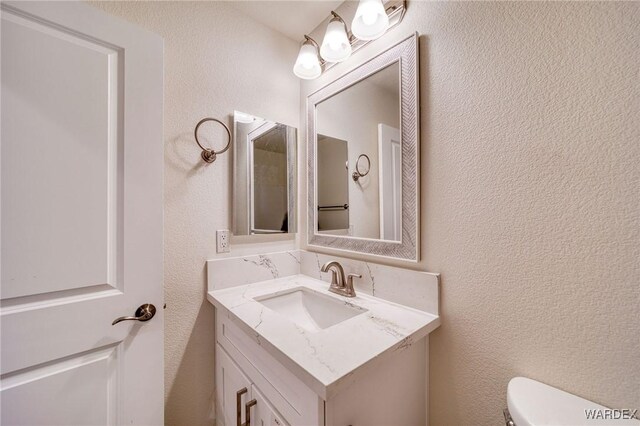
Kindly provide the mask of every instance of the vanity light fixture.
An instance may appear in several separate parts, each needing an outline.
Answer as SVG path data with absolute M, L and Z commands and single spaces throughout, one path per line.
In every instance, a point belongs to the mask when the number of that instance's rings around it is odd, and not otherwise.
M 332 10 L 331 17 L 326 28 L 321 47 L 310 36 L 306 35 L 293 68 L 294 74 L 300 78 L 310 80 L 319 77 L 323 71 L 340 62 L 344 61 L 349 58 L 351 54 L 371 41 L 380 37 L 388 30 L 401 22 L 406 11 L 406 0 L 360 0 L 352 24 L 351 32 L 342 17 Z
M 342 18 L 335 12 L 331 10 L 332 17 L 327 27 L 323 41 L 320 50 L 321 57 L 328 62 L 341 62 L 347 59 L 351 54 L 352 50 L 351 43 L 346 24 Z
M 322 67 L 323 63 L 319 57 L 317 42 L 307 35 L 305 35 L 305 41 L 301 47 L 295 64 L 293 68 L 294 74 L 300 78 L 305 79 L 314 79 L 320 76 L 322 72 Z
M 352 23 L 352 31 L 355 37 L 362 40 L 373 40 L 378 38 L 384 34 L 389 27 L 389 18 L 381 0 L 360 0 L 355 16 Z

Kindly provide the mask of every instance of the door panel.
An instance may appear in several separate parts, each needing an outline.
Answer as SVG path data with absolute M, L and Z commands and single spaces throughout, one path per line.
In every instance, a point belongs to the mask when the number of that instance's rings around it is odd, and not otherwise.
M 73 2 L 2 2 L 1 50 L 2 62 L 0 165 L 0 333 L 0 399 L 3 424 L 163 424 L 162 167 L 162 40 L 157 36 L 119 20 L 85 4 Z M 151 321 L 111 324 L 116 317 L 132 315 L 140 304 L 152 303 L 159 310 Z
M 2 251 L 2 299 L 49 293 L 48 297 L 55 297 L 58 291 L 93 287 L 105 284 L 113 288 L 118 288 L 116 253 L 119 221 L 116 214 L 122 203 L 122 188 L 118 188 L 117 159 L 122 150 L 118 145 L 117 128 L 117 114 L 120 103 L 118 85 L 118 52 L 51 26 L 5 12 L 2 23 L 2 136 L 4 140 L 2 155 L 2 244 L 12 249 Z
M 4 409 L 1 416 L 1 423 L 7 425 L 62 424 L 68 425 L 105 424 L 114 424 L 117 417 L 117 407 L 115 403 L 117 370 L 116 347 L 108 347 L 66 359 L 56 361 L 41 367 L 13 374 L 3 379 L 3 388 L 2 401 Z M 51 398 L 42 398 L 43 395 L 60 395 L 65 394 L 65 399 Z M 32 405 L 32 401 L 38 401 L 37 409 Z
M 252 398 L 250 381 L 222 348 L 217 343 L 216 347 L 217 367 L 216 376 L 217 398 L 219 398 L 218 405 L 222 410 L 218 415 L 222 414 L 225 426 L 233 426 L 237 424 L 237 392 L 244 388 L 247 391 L 240 398 L 241 421 L 243 424 L 246 420 L 245 415 L 245 404 Z
M 401 172 L 401 139 L 399 129 L 394 128 L 383 124 L 378 124 L 379 165 L 380 187 L 380 234 L 382 239 L 397 241 L 401 241 L 401 213 L 402 205 Z

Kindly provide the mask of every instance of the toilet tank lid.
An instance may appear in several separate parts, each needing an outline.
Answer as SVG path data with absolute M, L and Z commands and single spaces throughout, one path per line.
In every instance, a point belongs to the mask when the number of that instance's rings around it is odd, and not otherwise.
M 550 386 L 524 377 L 515 377 L 509 382 L 507 392 L 507 405 L 512 418 L 516 426 L 538 426 L 587 425 L 600 426 L 604 425 L 623 426 L 640 426 L 640 420 L 624 418 L 625 411 L 619 410 L 611 410 L 603 406 Z M 635 408 L 629 407 L 626 418 L 631 415 Z M 640 410 L 635 415 L 640 418 Z M 594 416 L 588 419 L 588 415 Z

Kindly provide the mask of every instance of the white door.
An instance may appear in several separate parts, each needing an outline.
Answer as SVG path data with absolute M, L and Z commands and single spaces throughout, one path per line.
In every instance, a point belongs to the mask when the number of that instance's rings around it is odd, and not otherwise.
M 247 423 L 247 414 L 249 414 L 249 422 L 251 426 L 288 426 L 285 421 L 267 401 L 257 388 L 241 370 L 221 346 L 216 344 L 216 375 L 218 424 L 229 426 Z
M 379 154 L 380 210 L 380 231 L 381 239 L 398 241 L 401 240 L 401 208 L 402 204 L 401 175 L 401 138 L 399 129 L 394 128 L 384 124 L 378 124 Z
M 3 425 L 24 424 L 137 424 L 158 425 L 163 423 L 162 163 L 162 38 L 78 2 L 2 2 L 1 25 L 0 254 L 0 334 L 0 421 Z M 116 317 L 131 315 L 143 304 L 153 304 L 158 310 L 149 322 L 125 321 L 112 325 Z

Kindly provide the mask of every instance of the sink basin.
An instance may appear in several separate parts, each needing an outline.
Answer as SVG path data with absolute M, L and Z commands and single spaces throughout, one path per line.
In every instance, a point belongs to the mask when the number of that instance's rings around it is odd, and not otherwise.
M 338 300 L 330 296 L 319 293 L 304 287 L 297 287 L 282 293 L 278 293 L 261 296 L 254 299 L 263 305 L 288 319 L 306 330 L 314 332 L 328 328 L 367 311 L 366 309 L 357 307 L 345 301 Z

